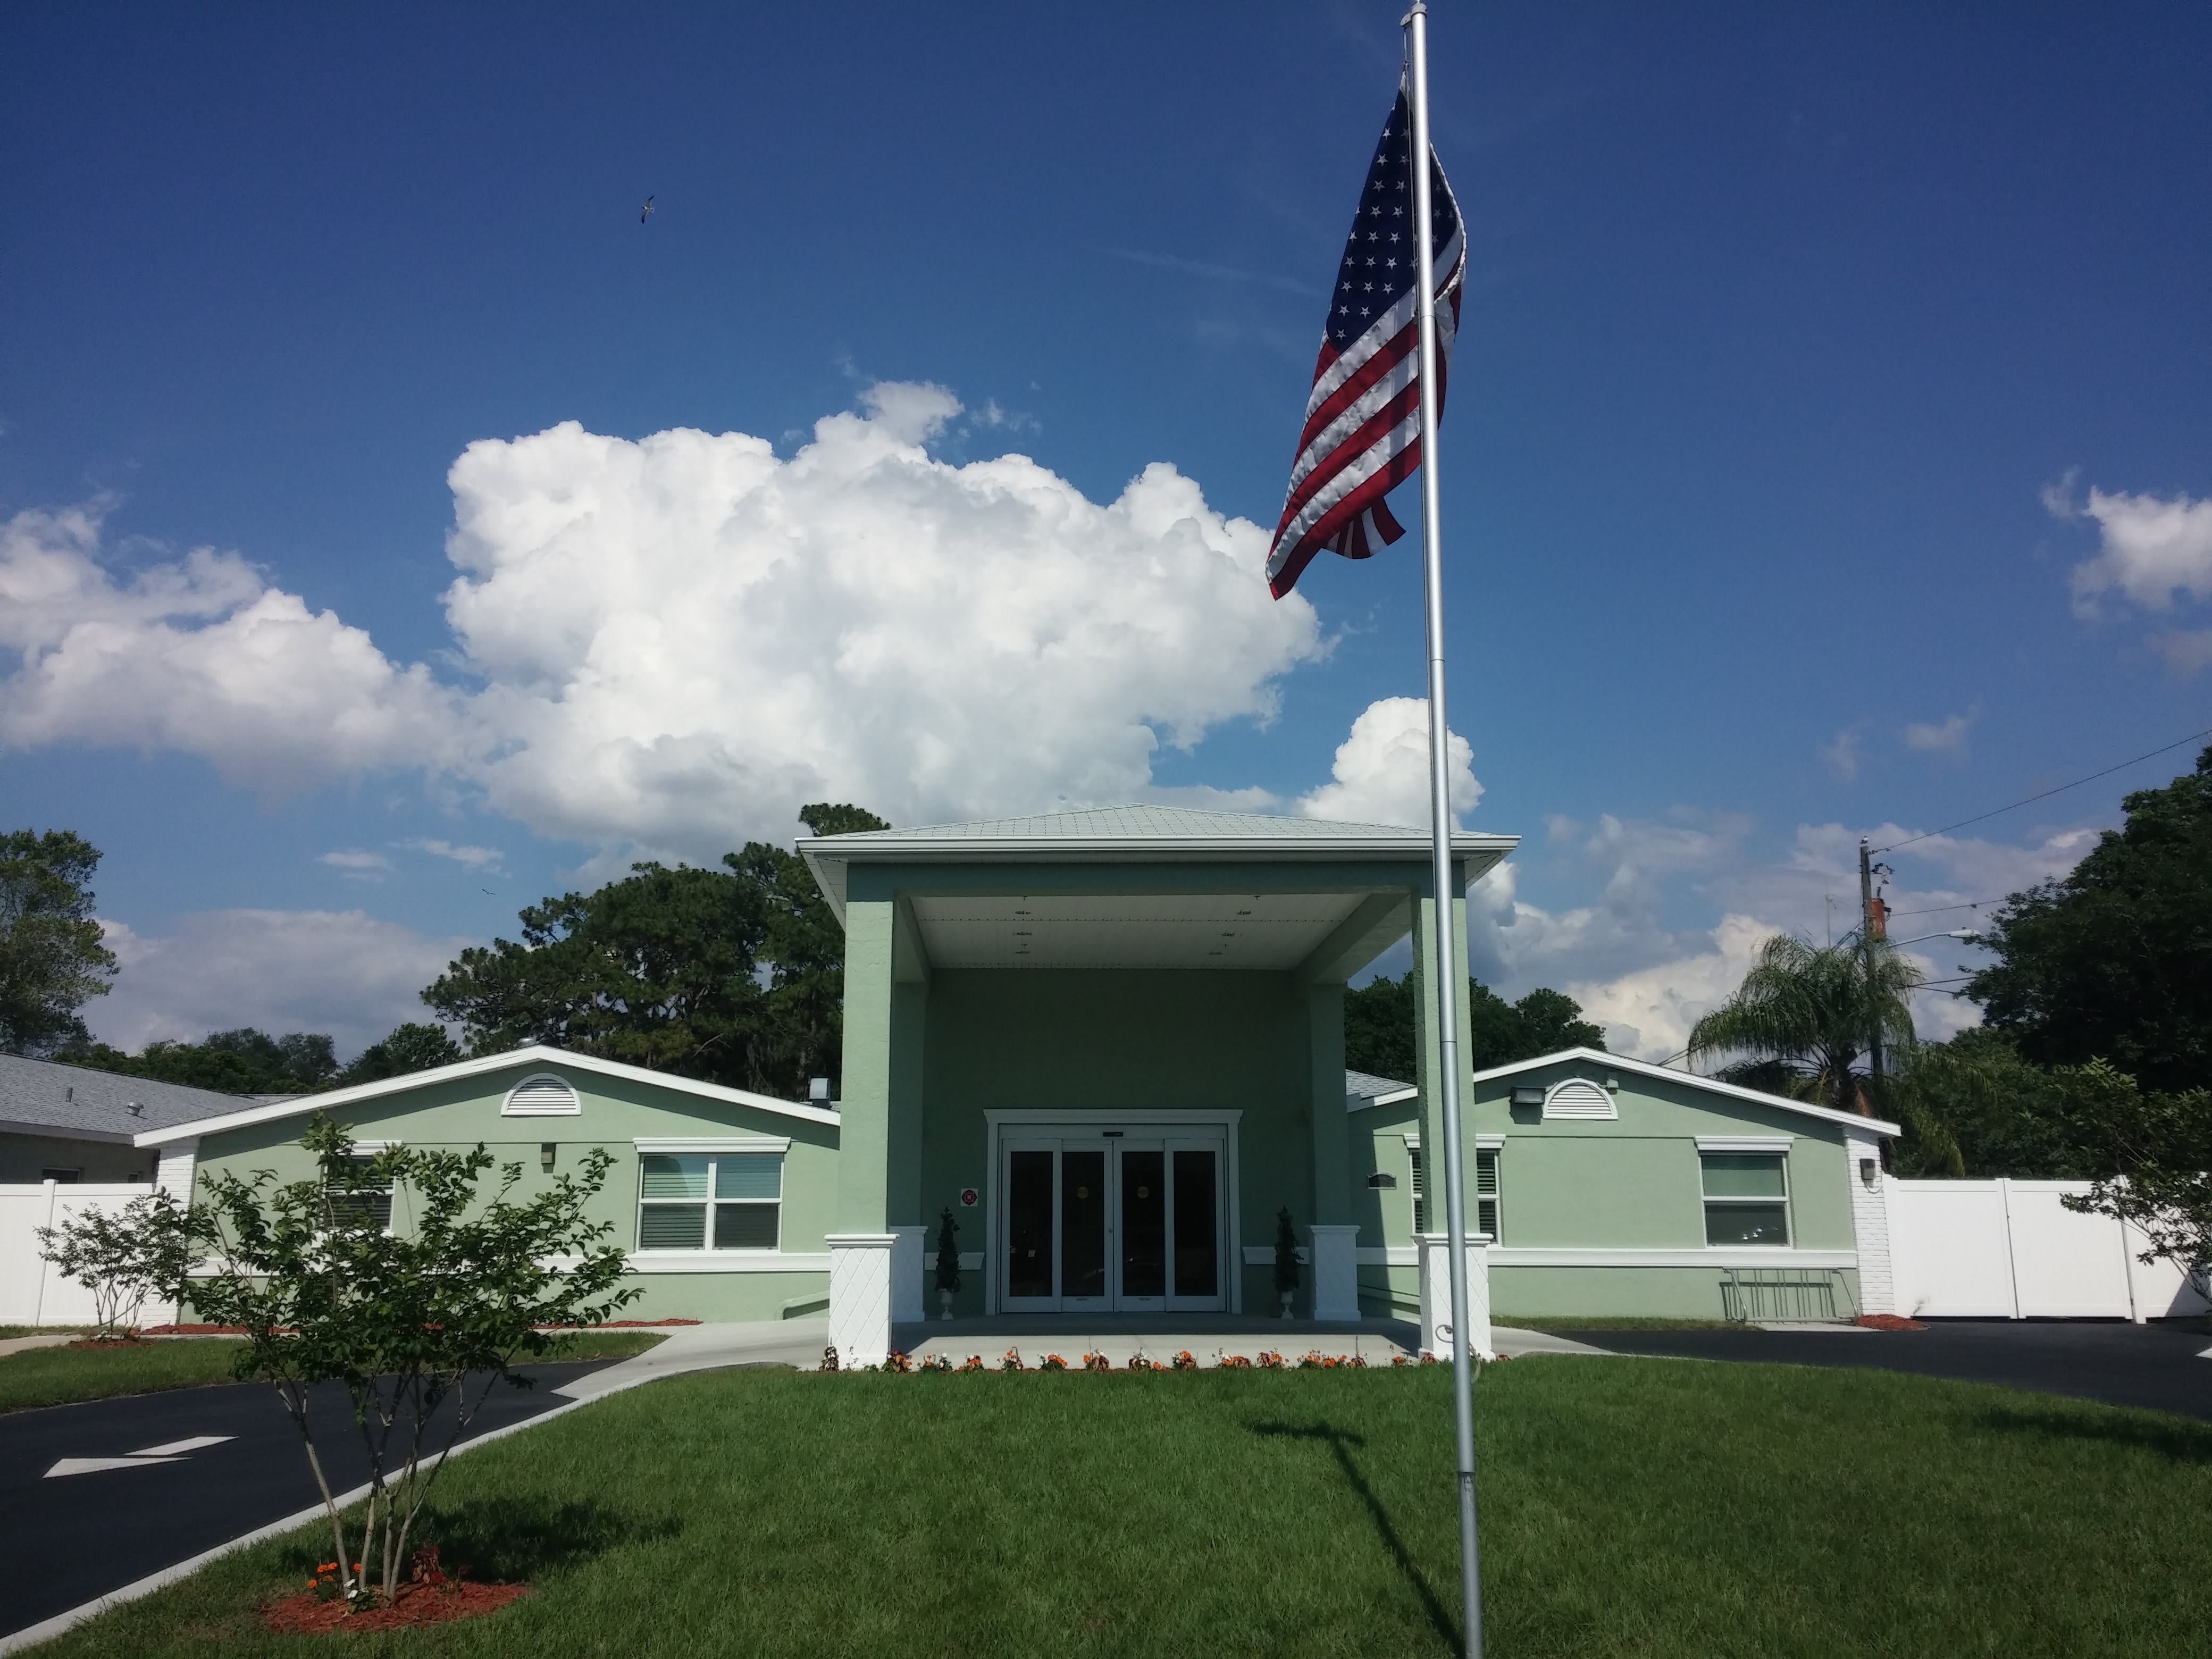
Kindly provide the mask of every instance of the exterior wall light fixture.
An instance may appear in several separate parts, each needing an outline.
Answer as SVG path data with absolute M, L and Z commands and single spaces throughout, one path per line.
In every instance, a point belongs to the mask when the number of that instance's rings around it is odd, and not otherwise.
M 1379 1171 L 1368 1176 L 1366 1184 L 1371 1188 L 1395 1188 L 1397 1185 L 1395 1175 L 1386 1171 Z
M 1520 1086 L 1513 1089 L 1511 1094 L 1511 1104 L 1516 1107 L 1542 1106 L 1545 1100 L 1545 1090 L 1540 1086 Z
M 556 1143 L 546 1142 L 540 1145 L 540 1164 L 542 1169 L 550 1171 L 555 1167 L 556 1157 Z

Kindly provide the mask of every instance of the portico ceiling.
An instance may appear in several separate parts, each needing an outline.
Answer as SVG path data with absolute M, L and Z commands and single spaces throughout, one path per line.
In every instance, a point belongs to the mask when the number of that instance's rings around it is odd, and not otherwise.
M 915 897 L 911 908 L 931 966 L 947 969 L 1080 968 L 1288 970 L 1304 962 L 1360 908 L 1367 896 L 1357 893 Z

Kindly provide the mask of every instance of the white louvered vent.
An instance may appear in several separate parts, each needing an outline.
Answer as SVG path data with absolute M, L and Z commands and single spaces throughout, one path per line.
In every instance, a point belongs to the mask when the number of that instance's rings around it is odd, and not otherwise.
M 580 1114 L 580 1103 L 574 1088 L 562 1077 L 548 1073 L 527 1076 L 507 1093 L 501 1106 L 501 1115 L 572 1115 Z
M 1555 1085 L 1547 1095 L 1542 1113 L 1545 1119 L 1589 1120 L 1613 1120 L 1619 1118 L 1617 1105 L 1612 1095 L 1601 1086 L 1583 1079 L 1572 1079 Z

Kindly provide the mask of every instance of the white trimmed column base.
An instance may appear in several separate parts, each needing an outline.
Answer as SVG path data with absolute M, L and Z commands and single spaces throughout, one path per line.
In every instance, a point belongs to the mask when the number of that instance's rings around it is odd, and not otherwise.
M 925 1319 L 925 1252 L 927 1228 L 921 1225 L 893 1225 L 890 1230 L 896 1241 L 892 1248 L 890 1268 L 890 1317 L 893 1324 L 918 1322 Z
M 1443 1361 L 1454 1357 L 1455 1334 L 1451 1325 L 1449 1237 L 1443 1234 L 1419 1235 L 1421 1346 Z M 1469 1353 L 1474 1358 L 1486 1360 L 1494 1357 L 1492 1348 L 1486 1244 L 1469 1241 L 1466 1245 Z
M 825 1238 L 830 1255 L 829 1345 L 837 1352 L 841 1365 L 848 1369 L 882 1364 L 890 1351 L 892 1297 L 891 1273 L 896 1236 L 887 1232 L 880 1234 L 831 1234 Z
M 1357 1225 L 1314 1224 L 1310 1228 L 1313 1288 L 1312 1318 L 1322 1321 L 1357 1321 L 1360 1316 L 1358 1295 L 1357 1239 L 1359 1230 Z

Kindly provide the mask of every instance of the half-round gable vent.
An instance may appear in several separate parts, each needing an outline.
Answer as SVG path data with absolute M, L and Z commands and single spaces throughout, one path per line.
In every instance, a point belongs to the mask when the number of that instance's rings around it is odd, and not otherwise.
M 581 1103 L 574 1087 L 565 1079 L 552 1073 L 538 1073 L 524 1079 L 507 1093 L 501 1105 L 501 1115 L 580 1115 Z
M 1542 1114 L 1546 1119 L 1617 1120 L 1618 1109 L 1612 1095 L 1601 1086 L 1584 1079 L 1573 1079 L 1556 1085 L 1547 1096 Z

